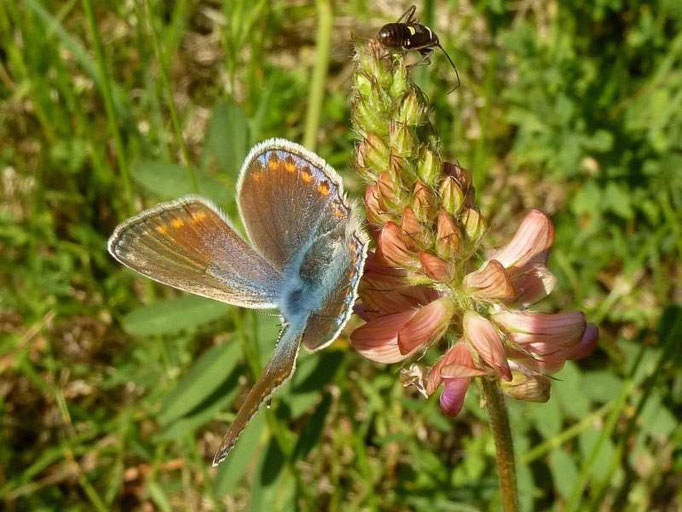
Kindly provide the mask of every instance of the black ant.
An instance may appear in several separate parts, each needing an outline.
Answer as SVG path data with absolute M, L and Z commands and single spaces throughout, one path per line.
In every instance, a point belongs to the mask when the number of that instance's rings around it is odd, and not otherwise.
M 383 26 L 378 33 L 378 41 L 384 46 L 388 48 L 398 48 L 408 51 L 418 51 L 423 58 L 423 62 L 430 62 L 430 56 L 436 46 L 440 48 L 452 66 L 455 71 L 457 79 L 457 84 L 448 94 L 457 89 L 461 83 L 457 69 L 453 61 L 441 45 L 438 36 L 428 27 L 419 23 L 414 16 L 416 11 L 416 6 L 412 5 L 395 23 L 390 23 Z

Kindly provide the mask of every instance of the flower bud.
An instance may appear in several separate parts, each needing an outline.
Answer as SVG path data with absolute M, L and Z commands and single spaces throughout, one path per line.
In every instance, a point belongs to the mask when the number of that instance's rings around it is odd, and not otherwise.
M 392 153 L 399 156 L 409 156 L 413 155 L 415 148 L 415 139 L 409 126 L 401 122 L 392 121 L 389 128 L 389 140 Z
M 487 227 L 483 218 L 477 210 L 472 208 L 468 208 L 462 213 L 461 218 L 464 225 L 464 229 L 468 239 L 474 243 L 476 243 L 484 233 Z
M 399 98 L 405 95 L 409 89 L 410 86 L 407 68 L 401 58 L 394 70 L 393 68 L 392 82 L 389 91 L 390 96 L 394 98 Z
M 421 250 L 418 254 L 418 256 L 424 272 L 428 277 L 436 281 L 444 283 L 448 283 L 452 280 L 453 274 L 453 267 L 451 263 L 440 258 L 439 257 Z
M 417 126 L 421 124 L 424 116 L 424 110 L 417 95 L 415 90 L 411 90 L 400 104 L 397 117 L 397 122 L 406 126 Z
M 446 260 L 448 260 L 457 255 L 461 248 L 462 235 L 458 226 L 454 218 L 442 208 L 438 215 L 437 227 L 436 248 L 438 256 Z
M 390 152 L 389 148 L 385 145 L 382 139 L 374 133 L 369 133 L 357 147 L 357 162 L 360 167 L 368 168 L 370 174 L 376 179 L 377 175 L 388 167 Z
M 380 208 L 387 212 L 395 212 L 401 210 L 403 205 L 406 201 L 406 194 L 400 183 L 391 172 L 382 172 L 377 183 L 378 187 L 378 200 Z
M 389 159 L 389 171 L 402 183 L 413 183 L 415 176 L 410 164 L 406 158 L 392 153 Z
M 456 181 L 464 195 L 470 202 L 466 203 L 469 207 L 473 206 L 474 193 L 474 189 L 472 185 L 472 177 L 470 172 L 455 163 L 449 162 L 443 162 L 443 173 L 451 177 Z
M 379 226 L 383 225 L 387 221 L 391 219 L 381 208 L 379 202 L 379 192 L 377 183 L 367 187 L 364 200 L 365 202 L 367 219 L 369 223 Z
M 357 101 L 353 110 L 353 124 L 362 128 L 363 133 L 371 133 L 384 134 L 387 132 L 383 113 L 381 109 L 372 107 L 368 100 L 362 98 Z
M 441 167 L 441 163 L 440 159 L 436 153 L 427 149 L 421 152 L 420 160 L 417 172 L 418 177 L 428 186 L 435 186 L 437 179 L 440 174 Z
M 371 94 L 371 90 L 373 86 L 373 79 L 366 73 L 359 72 L 354 75 L 354 87 L 359 96 L 366 98 Z
M 528 375 L 518 372 L 513 372 L 513 378 L 511 382 L 501 381 L 501 387 L 504 393 L 518 400 L 543 403 L 549 401 L 551 390 L 551 384 L 550 379 L 542 375 Z
M 436 214 L 437 200 L 436 196 L 432 189 L 420 181 L 417 181 L 413 190 L 412 205 L 412 209 L 419 220 L 424 223 L 428 222 L 434 218 Z
M 426 246 L 430 246 L 433 241 L 433 235 L 430 230 L 425 228 L 419 221 L 413 211 L 411 207 L 405 207 L 402 217 L 401 226 L 402 231 L 419 244 Z
M 439 189 L 439 193 L 442 205 L 450 214 L 455 215 L 464 204 L 465 198 L 462 190 L 455 179 L 450 176 L 446 176 L 441 182 Z

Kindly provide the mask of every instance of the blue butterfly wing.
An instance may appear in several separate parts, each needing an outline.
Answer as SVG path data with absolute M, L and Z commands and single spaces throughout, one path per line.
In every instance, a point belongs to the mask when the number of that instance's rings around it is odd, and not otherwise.
M 272 139 L 256 146 L 247 158 L 241 172 L 238 190 L 238 203 L 245 227 L 254 246 L 272 266 L 285 274 L 285 280 L 301 278 L 308 285 L 307 294 L 317 297 L 316 308 L 309 310 L 305 308 L 285 314 L 285 320 L 296 323 L 302 315 L 309 322 L 303 334 L 303 343 L 310 351 L 322 348 L 334 340 L 350 316 L 365 257 L 367 241 L 352 213 L 351 206 L 345 199 L 340 177 L 324 160 L 299 145 L 280 139 Z
M 347 217 L 348 208 L 343 201 L 339 177 L 321 158 L 298 145 L 281 139 L 271 139 L 254 147 L 245 162 L 241 172 L 238 188 L 238 202 L 241 216 L 250 239 L 254 246 L 273 267 L 283 270 L 309 241 L 319 233 L 342 226 Z
M 322 277 L 320 284 L 324 298 L 320 308 L 310 314 L 303 336 L 303 344 L 308 350 L 315 351 L 328 346 L 338 335 L 350 317 L 353 305 L 357 297 L 357 288 L 363 271 L 367 242 L 362 232 L 351 232 L 350 236 L 345 236 L 338 244 L 334 259 L 331 263 L 326 265 L 321 261 L 311 257 L 304 260 L 302 273 L 309 272 Z

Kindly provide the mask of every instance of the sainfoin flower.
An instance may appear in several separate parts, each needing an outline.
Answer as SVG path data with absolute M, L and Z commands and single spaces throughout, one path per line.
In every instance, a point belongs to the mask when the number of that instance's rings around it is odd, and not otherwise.
M 377 246 L 368 257 L 355 310 L 365 322 L 351 334 L 351 343 L 361 355 L 381 363 L 396 363 L 417 358 L 446 339 L 452 344 L 425 375 L 420 387 L 429 395 L 441 389 L 440 402 L 442 410 L 449 415 L 459 414 L 472 378 L 497 379 L 508 396 L 527 401 L 547 401 L 550 389 L 549 375 L 559 370 L 567 360 L 585 357 L 597 346 L 598 328 L 587 323 L 583 312 L 541 313 L 530 307 L 548 295 L 557 283 L 546 264 L 554 239 L 554 227 L 548 216 L 536 209 L 526 214 L 510 242 L 480 259 L 487 224 L 476 207 L 471 175 L 459 165 L 442 161 L 428 121 L 426 99 L 406 77 L 404 63 L 382 58 L 383 50 L 371 42 L 357 51 L 352 118 L 360 139 L 356 147 L 355 169 L 368 183 L 365 199 L 368 222 Z

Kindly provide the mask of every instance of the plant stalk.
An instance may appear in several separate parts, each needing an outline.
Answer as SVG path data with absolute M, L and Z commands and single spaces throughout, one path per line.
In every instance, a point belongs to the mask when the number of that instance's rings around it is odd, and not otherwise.
M 482 391 L 488 413 L 490 426 L 495 441 L 496 451 L 496 458 L 500 483 L 502 506 L 504 512 L 519 512 L 516 471 L 513 444 L 507 411 L 503 396 L 497 382 L 489 379 L 480 379 Z

